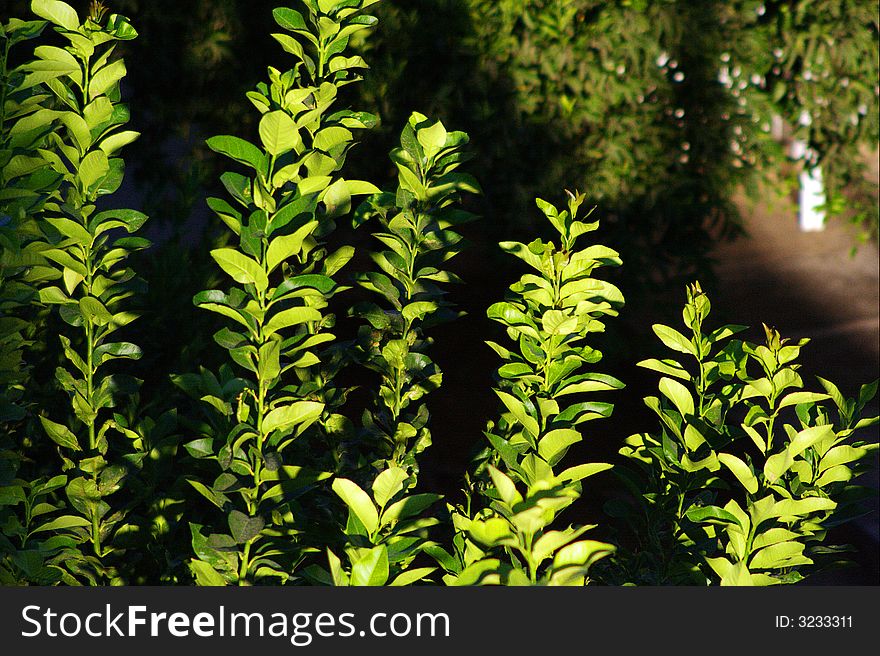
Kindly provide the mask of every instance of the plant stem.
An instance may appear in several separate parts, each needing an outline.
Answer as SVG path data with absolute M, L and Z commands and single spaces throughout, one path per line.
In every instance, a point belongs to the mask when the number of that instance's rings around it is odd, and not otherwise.
M 256 510 L 259 493 L 260 480 L 263 458 L 263 449 L 265 437 L 263 430 L 263 423 L 266 412 L 266 400 L 265 396 L 266 390 L 262 379 L 258 378 L 259 391 L 257 399 L 257 433 L 258 437 L 257 450 L 258 453 L 254 468 L 254 496 L 248 502 L 248 511 L 251 517 Z
M 91 518 L 92 541 L 94 550 L 96 556 L 102 557 L 102 550 L 99 519 L 97 515 L 93 511 Z
M 91 406 L 94 392 L 94 325 L 87 319 L 86 324 L 87 371 L 86 382 L 87 399 Z M 88 424 L 89 438 L 89 450 L 94 451 L 97 447 L 95 419 L 91 417 Z
M 246 578 L 248 572 L 251 546 L 253 541 L 249 539 L 245 544 L 243 553 L 241 557 L 241 561 L 239 570 L 238 583 L 239 586 L 245 586 L 249 585 Z
M 84 317 L 84 323 L 86 335 L 86 357 L 87 363 L 86 390 L 89 409 L 92 410 L 94 394 L 94 377 L 96 370 L 94 363 L 95 339 L 95 326 L 89 318 Z M 91 535 L 95 556 L 102 557 L 102 549 L 100 533 L 100 524 L 98 516 L 93 511 L 91 519 Z M 84 282 L 84 291 L 88 296 L 92 296 L 94 275 L 91 244 L 86 253 L 86 266 L 87 276 Z M 89 448 L 92 453 L 98 448 L 96 433 L 96 416 L 91 412 L 88 424 Z

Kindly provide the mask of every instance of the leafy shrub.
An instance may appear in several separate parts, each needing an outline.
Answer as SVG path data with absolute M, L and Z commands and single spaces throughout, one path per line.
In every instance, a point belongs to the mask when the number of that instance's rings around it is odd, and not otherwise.
M 398 175 L 393 193 L 344 175 L 355 135 L 377 124 L 374 115 L 340 108 L 344 88 L 359 80 L 367 62 L 350 50 L 353 38 L 377 24 L 366 11 L 378 0 L 304 0 L 299 9 L 275 8 L 276 40 L 295 60 L 290 70 L 268 69 L 268 79 L 246 95 L 258 114 L 254 137 L 215 136 L 206 145 L 236 167 L 220 177 L 229 198 L 207 201 L 229 233 L 209 254 L 219 268 L 216 287 L 195 294 L 194 305 L 222 318 L 213 339 L 222 350 L 220 365 L 172 374 L 178 392 L 170 400 L 140 399 L 139 347 L 114 335 L 134 332 L 134 303 L 146 288 L 129 264 L 150 243 L 134 235 L 148 219 L 141 211 L 106 208 L 124 175 L 120 149 L 136 139 L 120 92 L 126 64 L 112 56 L 117 43 L 138 36 L 127 19 L 94 2 L 84 21 L 64 1 L 32 0 L 37 22 L 7 21 L 3 29 L 0 256 L 0 424 L 0 580 L 5 584 L 126 584 L 130 583 L 392 585 L 419 583 L 533 585 L 605 583 L 758 585 L 799 581 L 842 551 L 825 543 L 827 531 L 857 514 L 865 491 L 853 483 L 877 447 L 854 438 L 854 432 L 878 422 L 860 415 L 877 390 L 876 381 L 849 400 L 830 382 L 819 378 L 823 392 L 806 391 L 796 363 L 800 348 L 767 327 L 764 345 L 732 339 L 744 327 L 727 325 L 705 333 L 710 303 L 698 285 L 690 286 L 683 317 L 690 336 L 659 324 L 654 330 L 665 345 L 693 361 L 647 360 L 641 366 L 660 372 L 659 395 L 645 400 L 661 421 L 659 432 L 632 435 L 622 451 L 632 468 L 594 462 L 561 465 L 591 420 L 609 418 L 613 405 L 590 397 L 622 390 L 623 382 L 593 369 L 603 355 L 588 342 L 624 304 L 622 292 L 593 272 L 622 264 L 618 251 L 582 240 L 599 226 L 580 214 L 587 196 L 569 192 L 566 207 L 536 201 L 559 241 L 501 242 L 501 248 L 531 267 L 486 314 L 504 327 L 510 344 L 488 343 L 502 361 L 495 379 L 500 415 L 484 431 L 488 443 L 466 475 L 464 497 L 439 506 L 442 497 L 419 486 L 420 459 L 433 438 L 426 396 L 442 388 L 442 373 L 431 357 L 432 330 L 457 316 L 445 287 L 460 280 L 445 264 L 464 249 L 460 227 L 475 218 L 462 204 L 482 187 L 460 166 L 470 158 L 468 135 L 417 112 L 411 113 L 390 156 Z M 556 519 L 584 495 L 584 480 L 610 469 L 620 474 L 632 493 L 630 501 L 611 505 L 610 515 L 628 520 L 637 548 L 582 537 L 596 525 L 558 526 Z M 49 22 L 64 46 L 40 45 L 22 66 L 8 68 L 10 46 L 39 35 Z M 348 216 L 382 245 L 362 259 L 336 228 Z M 59 321 L 60 355 L 31 347 L 47 307 Z M 53 399 L 46 404 L 27 378 L 30 367 L 56 369 Z M 579 16 L 554 4 L 541 34 L 559 40 L 558 26 Z
M 833 383 L 818 377 L 824 393 L 805 391 L 797 359 L 807 339 L 793 344 L 765 325 L 766 342 L 758 345 L 730 338 L 746 327 L 727 325 L 709 331 L 706 320 L 712 305 L 697 283 L 689 288 L 683 317 L 690 336 L 658 323 L 653 331 L 669 349 L 688 356 L 688 367 L 672 358 L 645 360 L 640 365 L 664 374 L 659 383 L 660 397 L 647 397 L 644 402 L 661 418 L 660 432 L 631 436 L 622 452 L 641 468 L 646 480 L 630 480 L 640 503 L 630 517 L 639 522 L 638 535 L 647 541 L 631 556 L 627 576 L 653 583 L 699 584 L 708 579 L 727 585 L 765 585 L 795 582 L 839 551 L 823 543 L 828 529 L 857 512 L 852 506 L 871 492 L 850 482 L 867 466 L 866 458 L 878 445 L 850 439 L 855 430 L 878 423 L 878 417 L 862 419 L 860 413 L 877 392 L 877 382 L 861 387 L 858 399 L 845 399 Z
M 525 275 L 511 287 L 508 300 L 489 307 L 488 316 L 506 327 L 508 337 L 517 344 L 519 352 L 488 342 L 505 363 L 498 369 L 499 388 L 495 390 L 505 410 L 497 424 L 490 424 L 485 434 L 491 446 L 479 468 L 488 471 L 488 480 L 479 481 L 464 507 L 453 509 L 458 562 L 442 553 L 451 581 L 464 586 L 477 583 L 584 585 L 591 565 L 615 550 L 610 544 L 577 538 L 594 526 L 569 527 L 561 531 L 549 528 L 557 516 L 581 495 L 581 480 L 612 467 L 602 463 L 585 463 L 554 473 L 553 468 L 561 461 L 570 447 L 583 439 L 577 425 L 611 415 L 612 405 L 602 402 L 569 402 L 572 395 L 623 388 L 623 384 L 611 376 L 582 370 L 601 359 L 601 353 L 582 343 L 590 333 L 604 330 L 603 317 L 614 316 L 623 304 L 623 296 L 614 285 L 591 277 L 594 270 L 602 266 L 621 264 L 617 252 L 601 245 L 575 250 L 577 238 L 597 228 L 598 222 L 586 223 L 577 216 L 585 197 L 571 193 L 567 209 L 561 211 L 540 198 L 537 204 L 562 239 L 559 245 L 536 240 L 527 245 L 514 241 L 500 245 L 539 273 Z M 518 490 L 517 483 L 526 486 L 525 494 Z

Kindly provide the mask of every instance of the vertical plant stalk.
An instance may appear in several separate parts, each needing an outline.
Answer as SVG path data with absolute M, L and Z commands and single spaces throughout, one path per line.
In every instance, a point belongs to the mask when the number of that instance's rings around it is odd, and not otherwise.
M 140 348 L 128 342 L 112 342 L 107 338 L 137 317 L 119 306 L 143 287 L 132 270 L 124 267 L 127 254 L 150 245 L 144 238 L 113 236 L 116 228 L 132 234 L 145 222 L 146 216 L 133 210 L 96 210 L 99 197 L 115 192 L 122 183 L 124 165 L 117 152 L 140 135 L 122 129 L 130 113 L 120 101 L 119 85 L 126 72 L 123 60 L 110 60 L 117 41 L 133 39 L 138 35 L 126 18 L 115 14 L 106 19 L 95 3 L 88 18 L 81 23 L 75 11 L 64 2 L 33 0 L 32 11 L 54 25 L 54 30 L 69 42 L 67 47 L 41 46 L 34 50 L 38 60 L 26 66 L 25 84 L 45 84 L 54 98 L 28 117 L 28 128 L 38 128 L 55 121 L 64 128 L 52 133 L 39 154 L 62 180 L 60 189 L 44 207 L 40 223 L 47 247 L 42 251 L 61 286 L 43 286 L 38 293 L 41 303 L 58 306 L 61 318 L 71 328 L 70 335 L 59 335 L 68 365 L 55 371 L 59 386 L 70 395 L 75 423 L 59 423 L 45 416 L 39 417 L 46 433 L 58 446 L 66 470 L 72 473 L 65 489 L 69 502 L 83 519 L 82 538 L 91 543 L 92 557 L 83 556 L 82 574 L 93 582 L 114 575 L 104 560 L 115 548 L 104 542 L 123 524 L 124 511 L 109 514 L 112 508 L 104 499 L 119 490 L 132 465 L 136 467 L 143 454 L 130 454 L 126 464 L 109 464 L 107 432 L 119 427 L 101 411 L 115 406 L 119 395 L 134 392 L 137 382 L 124 376 L 105 374 L 103 364 L 114 359 L 139 359 Z
M 359 341 L 361 363 L 380 374 L 380 386 L 363 418 L 373 466 L 379 469 L 393 466 L 417 472 L 417 455 L 430 444 L 429 414 L 424 403 L 409 407 L 442 384 L 442 374 L 426 353 L 430 343 L 425 334 L 426 329 L 457 316 L 444 299 L 445 293 L 438 283 L 461 282 L 456 275 L 438 267 L 462 251 L 462 238 L 453 228 L 477 217 L 456 207 L 461 192 L 480 193 L 479 186 L 472 176 L 457 171 L 460 164 L 470 158 L 463 150 L 469 139 L 464 132 L 448 132 L 442 123 L 414 112 L 401 134 L 401 146 L 392 151 L 391 158 L 398 170 L 398 187 L 395 193 L 385 193 L 372 197 L 358 209 L 356 225 L 372 219 L 380 224 L 373 234 L 387 249 L 370 254 L 380 270 L 358 275 L 357 282 L 364 288 L 379 295 L 385 303 L 384 307 L 370 301 L 356 305 L 351 312 L 369 323 L 360 330 Z
M 28 76 L 23 68 L 9 69 L 9 55 L 12 47 L 39 36 L 46 25 L 46 21 L 26 21 L 12 18 L 0 25 L 0 206 L 0 485 L 4 500 L 0 508 L 0 585 L 50 585 L 63 581 L 69 584 L 77 584 L 66 566 L 66 552 L 82 519 L 64 514 L 65 509 L 52 504 L 52 494 L 66 485 L 68 477 L 61 475 L 47 478 L 27 479 L 22 465 L 26 455 L 22 449 L 28 418 L 35 403 L 26 386 L 31 371 L 26 358 L 36 317 L 32 309 L 37 287 L 52 273 L 39 253 L 44 248 L 36 218 L 48 197 L 57 189 L 60 178 L 39 155 L 38 149 L 45 146 L 46 137 L 55 127 L 54 121 L 34 122 L 32 117 L 48 98 L 42 85 Z
M 333 231 L 336 219 L 349 213 L 353 196 L 378 192 L 372 184 L 339 177 L 356 130 L 370 128 L 376 121 L 371 115 L 346 110 L 332 111 L 340 88 L 361 78 L 356 73 L 366 65 L 360 57 L 345 56 L 350 35 L 375 25 L 376 19 L 361 12 L 371 0 L 351 3 L 304 2 L 304 13 L 287 7 L 273 10 L 275 21 L 286 32 L 272 35 L 297 61 L 290 71 L 269 70 L 269 80 L 247 96 L 260 114 L 259 145 L 231 135 L 209 138 L 208 146 L 249 170 L 247 175 L 228 172 L 220 178 L 236 205 L 212 197 L 208 205 L 238 238 L 238 246 L 213 250 L 210 254 L 236 285 L 228 291 L 211 290 L 195 295 L 197 306 L 225 316 L 237 325 L 216 332 L 215 341 L 228 351 L 231 361 L 247 373 L 240 379 L 223 374 L 227 381 L 223 396 L 199 394 L 222 414 L 232 429 L 225 435 L 203 437 L 186 445 L 191 455 L 219 464 L 220 474 L 211 484 L 191 479 L 192 486 L 226 515 L 230 532 L 202 535 L 202 525 L 191 525 L 195 555 L 189 564 L 198 584 L 250 584 L 271 578 L 285 583 L 308 548 L 302 545 L 303 519 L 293 514 L 292 499 L 331 474 L 306 469 L 289 461 L 289 447 L 313 425 L 324 430 L 340 420 L 333 411 L 341 396 L 323 371 L 321 346 L 333 341 L 333 315 L 323 313 L 333 295 L 345 290 L 332 279 L 354 254 L 349 246 L 329 254 L 323 240 Z M 204 374 L 200 382 L 191 378 L 181 382 L 196 387 L 210 379 Z
M 442 497 L 433 493 L 408 494 L 417 484 L 418 454 L 430 444 L 429 413 L 421 398 L 441 385 L 442 374 L 428 356 L 425 329 L 456 316 L 438 284 L 459 281 L 455 275 L 438 267 L 461 251 L 461 236 L 452 228 L 477 217 L 456 207 L 461 192 L 479 193 L 479 186 L 471 176 L 456 170 L 468 157 L 463 150 L 469 139 L 463 132 L 448 132 L 441 123 L 414 112 L 401 134 L 401 146 L 390 153 L 399 171 L 397 192 L 374 195 L 359 208 L 355 218 L 356 227 L 369 220 L 379 223 L 372 234 L 388 249 L 370 254 L 380 270 L 357 275 L 358 284 L 382 297 L 384 306 L 371 302 L 358 303 L 350 312 L 369 323 L 360 329 L 357 357 L 364 366 L 380 374 L 379 387 L 363 417 L 363 443 L 369 468 L 355 473 L 362 485 L 346 478 L 336 478 L 332 488 L 349 509 L 342 536 L 346 563 L 328 547 L 329 573 L 314 565 L 307 571 L 313 580 L 334 585 L 411 585 L 430 575 L 437 567 L 412 566 L 421 552 L 434 543 L 427 542 L 426 529 L 439 523 L 436 518 L 419 516 Z
M 716 473 L 720 466 L 713 451 L 730 440 L 725 419 L 738 399 L 737 372 L 744 366 L 745 356 L 741 341 L 729 339 L 748 327 L 737 325 L 724 325 L 704 335 L 703 331 L 712 306 L 698 283 L 687 287 L 687 301 L 682 311 L 683 322 L 690 332 L 690 338 L 670 327 L 657 324 L 652 329 L 665 346 L 694 360 L 689 368 L 670 358 L 644 360 L 638 365 L 664 374 L 659 387 L 662 397 L 646 397 L 645 402 L 661 419 L 664 433 L 658 445 L 655 436 L 640 434 L 629 437 L 620 453 L 631 459 L 652 482 L 646 485 L 620 471 L 621 479 L 637 494 L 663 489 L 663 493 L 644 497 L 645 503 L 634 515 L 630 506 L 622 505 L 614 510 L 630 522 L 641 545 L 637 557 L 630 561 L 632 554 L 622 552 L 618 564 L 623 563 L 629 577 L 647 576 L 646 584 L 698 584 L 704 581 L 698 567 L 702 537 L 691 530 L 685 514 L 692 505 L 710 496 L 719 482 Z M 652 457 L 664 459 L 664 466 L 654 466 Z M 687 385 L 693 386 L 693 395 L 688 390 Z
M 507 300 L 489 307 L 488 316 L 504 325 L 518 352 L 489 341 L 504 363 L 499 369 L 497 394 L 505 409 L 498 423 L 490 423 L 485 434 L 491 444 L 477 470 L 477 481 L 463 507 L 453 508 L 456 555 L 435 548 L 432 553 L 447 571 L 447 584 L 585 585 L 591 566 L 614 551 L 613 545 L 578 538 L 593 526 L 569 527 L 561 531 L 550 528 L 557 515 L 581 495 L 583 479 L 612 467 L 602 463 L 584 463 L 553 472 L 571 446 L 583 439 L 578 426 L 587 421 L 610 416 L 613 407 L 610 403 L 590 401 L 567 403 L 571 395 L 620 389 L 624 385 L 613 377 L 582 369 L 601 360 L 601 353 L 583 343 L 590 333 L 604 330 L 603 317 L 616 315 L 624 300 L 616 286 L 592 277 L 593 271 L 601 266 L 621 264 L 617 252 L 598 244 L 578 251 L 576 239 L 599 226 L 577 218 L 585 196 L 569 193 L 568 208 L 561 211 L 539 198 L 537 204 L 561 238 L 560 245 L 538 239 L 529 244 L 508 241 L 500 245 L 538 272 L 526 274 L 510 288 Z
M 646 547 L 627 567 L 631 581 L 660 563 L 657 583 L 767 585 L 798 582 L 839 549 L 821 545 L 829 528 L 857 512 L 860 489 L 849 482 L 864 469 L 877 446 L 851 440 L 855 430 L 877 423 L 878 417 L 861 419 L 859 415 L 876 392 L 877 382 L 862 387 L 858 399 L 845 399 L 831 382 L 819 379 L 826 393 L 805 391 L 796 360 L 807 339 L 793 345 L 765 325 L 765 345 L 727 339 L 745 326 L 722 326 L 707 334 L 702 331 L 711 306 L 698 284 L 690 287 L 683 317 L 693 336 L 688 337 L 668 326 L 654 325 L 655 332 L 668 348 L 696 359 L 697 366 L 688 368 L 672 359 L 643 361 L 640 365 L 666 374 L 658 384 L 662 397 L 647 397 L 646 402 L 661 419 L 662 433 L 632 435 L 622 453 L 632 459 L 653 483 L 641 491 L 643 522 L 635 522 L 636 531 L 662 537 Z M 749 371 L 757 366 L 760 373 L 756 378 Z

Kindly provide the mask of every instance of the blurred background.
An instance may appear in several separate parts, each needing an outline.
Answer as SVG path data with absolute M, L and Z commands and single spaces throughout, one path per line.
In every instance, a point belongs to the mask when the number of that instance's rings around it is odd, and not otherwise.
M 372 66 L 363 83 L 347 87 L 346 105 L 378 114 L 381 123 L 352 151 L 346 176 L 393 187 L 395 170 L 386 157 L 411 111 L 416 110 L 470 135 L 474 159 L 467 165 L 486 193 L 467 202 L 483 219 L 466 229 L 472 246 L 451 267 L 468 282 L 450 296 L 468 315 L 437 333 L 436 359 L 445 373 L 445 386 L 431 397 L 434 442 L 424 469 L 426 485 L 454 494 L 487 420 L 497 411 L 491 376 L 497 362 L 482 340 L 498 337 L 499 329 L 485 318 L 485 311 L 522 272 L 514 259 L 499 253 L 496 241 L 547 236 L 533 201 L 536 196 L 560 203 L 566 188 L 584 191 L 602 223 L 596 239 L 620 251 L 625 266 L 608 276 L 623 290 L 628 306 L 600 339 L 606 370 L 626 381 L 629 391 L 615 396 L 615 417 L 594 426 L 581 448 L 592 460 L 614 459 L 624 437 L 656 424 L 640 399 L 656 390 L 656 376 L 633 365 L 660 352 L 650 326 L 657 321 L 678 325 L 687 282 L 699 280 L 712 299 L 714 321 L 750 324 L 749 339 L 760 340 L 762 320 L 791 338 L 813 337 L 803 356 L 805 382 L 817 374 L 835 381 L 851 397 L 880 370 L 878 335 L 878 9 L 875 0 L 385 0 L 372 8 L 380 26 L 355 46 Z M 134 264 L 151 288 L 144 310 L 147 378 L 142 397 L 166 403 L 175 397 L 166 374 L 215 365 L 222 354 L 211 341 L 214 319 L 192 307 L 191 296 L 219 280 L 207 250 L 225 239 L 222 223 L 211 218 L 203 199 L 218 192 L 223 161 L 203 145 L 215 133 L 253 137 L 259 115 L 244 97 L 272 66 L 285 69 L 291 61 L 268 35 L 277 29 L 270 15 L 278 0 L 109 0 L 110 11 L 130 17 L 141 37 L 119 45 L 129 70 L 124 89 L 141 139 L 125 150 L 129 174 L 121 204 L 148 212 L 156 245 Z M 878 583 L 878 516 L 876 511 L 840 537 L 858 547 L 858 566 L 826 582 Z M 823 171 L 828 219 L 823 231 L 805 233 L 798 228 L 798 175 L 819 165 Z M 368 235 L 342 229 L 337 239 L 366 246 Z M 8 15 L 28 17 L 27 0 L 10 0 Z

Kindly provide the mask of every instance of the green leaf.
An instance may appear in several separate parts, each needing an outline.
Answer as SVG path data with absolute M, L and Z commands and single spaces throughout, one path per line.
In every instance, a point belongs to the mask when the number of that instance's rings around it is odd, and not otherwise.
M 421 580 L 438 569 L 435 567 L 421 567 L 404 571 L 388 584 L 389 586 L 394 587 L 408 586 Z
M 713 331 L 708 337 L 709 342 L 713 344 L 717 342 L 728 338 L 733 335 L 748 329 L 748 326 L 731 324 L 729 325 L 725 325 Z
M 865 405 L 875 397 L 878 390 L 878 386 L 880 386 L 880 380 L 875 380 L 860 387 L 858 401 L 860 405 Z
M 266 259 L 269 272 L 271 272 L 284 260 L 300 254 L 304 240 L 312 234 L 318 225 L 318 221 L 312 221 L 305 224 L 299 228 L 291 235 L 279 236 L 272 240 L 268 247 Z
M 530 250 L 525 244 L 517 242 L 501 242 L 499 245 L 504 251 L 514 255 L 528 264 L 540 272 L 543 272 L 541 258 Z
M 256 261 L 230 248 L 223 248 L 210 251 L 211 255 L 223 270 L 237 282 L 244 284 L 254 284 L 260 292 L 265 291 L 269 284 L 267 275 Z
M 263 329 L 264 337 L 268 337 L 277 332 L 291 326 L 298 325 L 309 322 L 317 322 L 322 319 L 322 315 L 317 309 L 308 307 L 294 307 L 280 312 L 274 315 L 265 325 Z
M 439 121 L 428 127 L 422 128 L 417 130 L 416 135 L 419 142 L 425 149 L 429 153 L 439 151 L 445 144 L 447 137 L 447 132 L 443 125 Z
M 527 413 L 525 406 L 522 402 L 505 392 L 494 390 L 502 402 L 521 425 L 536 439 L 539 434 L 539 426 L 537 421 Z
M 728 468 L 747 491 L 750 495 L 757 492 L 759 485 L 758 481 L 751 469 L 746 463 L 736 456 L 725 453 L 719 453 L 717 457 L 720 462 Z
M 670 359 L 659 360 L 655 359 L 648 359 L 638 363 L 637 366 L 656 371 L 660 373 L 676 377 L 685 380 L 690 380 L 690 375 L 687 370 L 678 363 Z
M 762 569 L 776 569 L 791 566 L 793 558 L 798 560 L 797 564 L 806 564 L 810 561 L 802 556 L 805 546 L 804 544 L 792 541 L 775 543 L 756 552 L 752 557 L 749 563 L 749 567 L 753 570 Z
M 343 478 L 336 478 L 331 486 L 333 490 L 345 503 L 365 527 L 370 534 L 374 534 L 379 525 L 378 511 L 369 496 L 353 481 Z
M 410 518 L 411 517 L 417 515 L 442 498 L 440 495 L 429 493 L 422 493 L 408 496 L 394 503 L 386 509 L 382 515 L 381 524 L 384 526 L 391 522 Z
M 69 500 L 75 509 L 87 517 L 91 518 L 95 516 L 99 509 L 101 501 L 101 495 L 95 482 L 81 477 L 69 482 L 66 488 L 66 493 Z
M 245 207 L 249 207 L 253 199 L 252 185 L 250 179 L 240 174 L 232 172 L 226 172 L 220 176 L 221 182 L 230 194 L 240 203 Z
M 49 21 L 54 24 L 71 31 L 76 31 L 79 26 L 79 20 L 76 11 L 67 3 L 56 0 L 32 0 L 31 7 L 33 13 Z
M 72 54 L 66 50 L 55 46 L 40 46 L 34 49 L 34 55 L 43 60 L 56 61 L 72 71 L 80 69 L 80 64 Z
M 517 490 L 515 485 L 512 479 L 494 467 L 489 466 L 489 472 L 493 483 L 502 500 L 506 504 L 511 508 L 515 505 L 523 500 L 522 496 Z
M 192 486 L 196 490 L 217 507 L 223 510 L 225 505 L 229 500 L 225 495 L 220 492 L 217 492 L 196 480 L 186 479 Z
M 513 542 L 514 538 L 508 521 L 499 517 L 494 517 L 484 521 L 480 520 L 471 521 L 467 527 L 468 531 L 474 540 L 489 547 Z
M 854 447 L 844 444 L 832 448 L 827 451 L 820 462 L 819 473 L 831 468 L 843 464 L 847 464 L 859 460 L 864 457 L 869 453 L 867 449 L 860 447 Z
M 125 146 L 135 141 L 141 134 L 135 131 L 123 131 L 111 135 L 105 138 L 99 143 L 99 147 L 108 157 L 111 156 Z
M 340 126 L 330 126 L 322 129 L 315 136 L 313 143 L 314 147 L 325 152 L 329 152 L 338 146 L 352 140 L 352 135 L 351 131 Z M 375 191 L 365 191 L 362 193 L 378 193 L 378 189 L 370 185 Z
M 281 110 L 277 110 L 263 114 L 259 126 L 259 132 L 261 140 L 268 153 L 276 157 L 292 150 L 301 145 L 302 141 L 295 122 L 288 114 Z
M 205 458 L 213 456 L 214 452 L 213 447 L 213 438 L 209 437 L 204 437 L 185 443 L 183 446 L 193 458 Z
M 208 563 L 201 560 L 193 559 L 188 564 L 196 580 L 196 585 L 200 586 L 215 587 L 227 586 L 227 580 L 212 566 Z
M 764 547 L 783 542 L 798 539 L 801 535 L 787 529 L 776 527 L 778 528 L 772 528 L 757 535 L 753 541 L 752 548 L 753 552 Z
M 305 52 L 301 43 L 294 38 L 286 34 L 273 33 L 271 36 L 281 45 L 284 50 L 302 60 L 305 60 Z M 256 106 L 257 105 L 262 112 L 268 110 L 268 107 L 258 95 L 254 95 L 252 91 L 248 96 Z
M 374 499 L 379 508 L 384 508 L 391 499 L 403 489 L 405 481 L 409 478 L 407 472 L 399 467 L 391 466 L 377 476 L 372 485 L 372 490 Z
M 617 379 L 611 376 L 597 373 L 587 373 L 568 378 L 562 389 L 557 392 L 557 397 L 566 395 L 600 391 L 606 391 L 620 389 L 625 387 L 624 383 Z
M 775 503 L 768 513 L 768 517 L 786 517 L 793 516 L 795 517 L 807 515 L 813 513 L 833 510 L 837 507 L 837 503 L 831 499 L 820 497 L 809 497 L 801 499 L 785 499 Z
M 728 511 L 716 506 L 704 506 L 700 507 L 691 507 L 684 515 L 691 521 L 697 523 L 729 523 L 741 528 L 741 524 L 738 518 Z
M 388 580 L 389 572 L 389 562 L 387 549 L 383 544 L 372 548 L 357 559 L 352 561 L 351 586 L 384 586 Z
M 833 425 L 822 425 L 805 429 L 797 433 L 785 450 L 768 458 L 764 467 L 764 475 L 770 483 L 774 483 L 786 473 L 794 463 L 797 456 L 817 442 L 834 435 Z
M 749 586 L 753 585 L 753 579 L 744 562 L 731 563 L 726 557 L 718 557 L 716 558 L 707 558 L 706 561 L 721 580 L 721 586 Z
M 64 236 L 71 239 L 84 246 L 92 243 L 92 235 L 79 223 L 66 218 L 48 218 L 44 219 Z
M 613 545 L 593 540 L 582 540 L 567 545 L 560 549 L 554 557 L 553 569 L 564 574 L 566 567 L 577 566 L 586 567 L 599 560 L 614 553 L 616 549 Z
M 679 412 L 683 417 L 690 417 L 694 415 L 695 407 L 693 397 L 687 388 L 679 382 L 670 378 L 664 377 L 660 380 L 659 389 L 665 396 L 671 400 Z
M 487 310 L 487 317 L 511 327 L 525 335 L 539 341 L 541 338 L 531 318 L 511 303 L 503 302 L 492 304 Z
M 563 481 L 579 481 L 590 476 L 612 469 L 613 465 L 605 463 L 584 463 L 566 469 L 559 474 L 558 478 Z
M 5 506 L 14 506 L 27 501 L 23 488 L 19 485 L 14 485 L 6 484 L 0 487 L 0 507 Z
M 96 236 L 101 234 L 106 231 L 120 227 L 124 228 L 129 234 L 138 231 L 148 219 L 147 215 L 135 210 L 115 209 L 101 212 L 95 215 L 89 223 L 90 229 L 95 231 Z
M 557 429 L 549 432 L 542 437 L 538 444 L 538 454 L 552 466 L 556 464 L 566 452 L 570 446 L 582 440 L 582 436 L 577 430 L 571 429 Z
M 126 69 L 124 60 L 118 59 L 98 70 L 93 76 L 89 84 L 89 98 L 93 99 L 108 92 L 114 85 L 126 75 Z
M 325 472 L 316 471 L 293 465 L 283 465 L 277 469 L 273 469 L 264 468 L 261 472 L 259 481 L 261 484 L 265 482 L 281 482 L 285 487 L 295 489 L 300 489 L 308 487 L 318 482 L 329 478 L 332 474 Z
M 267 414 L 263 421 L 262 427 L 265 435 L 277 430 L 286 430 L 298 426 L 302 431 L 319 417 L 324 408 L 324 403 L 309 401 L 299 401 L 288 405 L 276 408 Z
M 79 304 L 80 310 L 85 318 L 90 322 L 99 326 L 104 326 L 110 324 L 113 320 L 113 315 L 107 309 L 100 300 L 90 296 L 87 296 L 80 299 Z
M 567 335 L 576 331 L 578 326 L 578 318 L 574 316 L 568 316 L 566 313 L 559 310 L 549 310 L 542 316 L 542 326 L 543 330 L 551 335 Z
M 591 528 L 588 526 L 583 526 L 574 530 L 570 529 L 563 531 L 554 530 L 548 531 L 539 537 L 536 541 L 532 550 L 535 561 L 539 563 L 551 556 L 561 548 L 570 543 Z
M 212 150 L 250 167 L 257 171 L 261 171 L 263 166 L 263 152 L 254 145 L 243 139 L 233 136 L 215 136 L 206 140 L 206 145 Z
M 351 207 L 351 194 L 349 190 L 347 182 L 343 179 L 339 179 L 334 182 L 324 190 L 320 197 L 325 206 L 326 215 L 329 217 L 337 217 L 345 214 L 349 212 Z
M 813 403 L 825 400 L 831 398 L 826 394 L 808 392 L 793 392 L 782 398 L 777 407 L 777 410 L 790 406 L 806 403 Z
M 84 188 L 88 190 L 97 182 L 103 179 L 110 171 L 109 161 L 106 154 L 101 150 L 96 150 L 88 153 L 83 159 L 80 164 L 79 171 L 79 176 Z
M 278 25 L 287 30 L 293 31 L 306 30 L 308 29 L 306 25 L 305 20 L 300 12 L 295 10 L 284 7 L 280 7 L 273 10 L 273 16 Z
M 76 437 L 66 426 L 54 422 L 40 415 L 40 420 L 47 434 L 56 444 L 74 451 L 79 451 L 81 450 Z
M 412 322 L 417 319 L 419 320 L 423 319 L 425 315 L 438 311 L 438 303 L 431 301 L 417 301 L 419 302 L 410 303 L 403 308 L 401 313 L 405 320 Z
M 97 196 L 106 195 L 114 193 L 120 188 L 124 177 L 124 162 L 122 158 L 111 158 L 109 161 L 109 172 L 99 182 L 93 191 Z
M 114 343 L 105 343 L 95 349 L 94 353 L 95 361 L 99 364 L 112 359 L 126 359 L 139 360 L 143 354 L 141 349 L 136 344 L 125 342 L 116 342 Z
M 678 352 L 689 354 L 696 357 L 697 353 L 692 343 L 680 333 L 674 329 L 661 324 L 655 324 L 652 328 L 655 333 L 667 347 Z
M 39 532 L 64 530 L 64 529 L 90 526 L 91 522 L 80 516 L 67 515 L 59 517 L 31 531 L 31 535 Z
M 130 23 L 126 17 L 116 14 L 111 14 L 107 22 L 107 31 L 114 35 L 116 39 L 123 40 L 131 40 L 137 37 L 138 33 Z
M 232 510 L 228 517 L 228 523 L 231 533 L 237 544 L 244 544 L 258 536 L 265 526 L 265 521 L 260 517 L 249 517 L 243 513 L 237 510 Z

